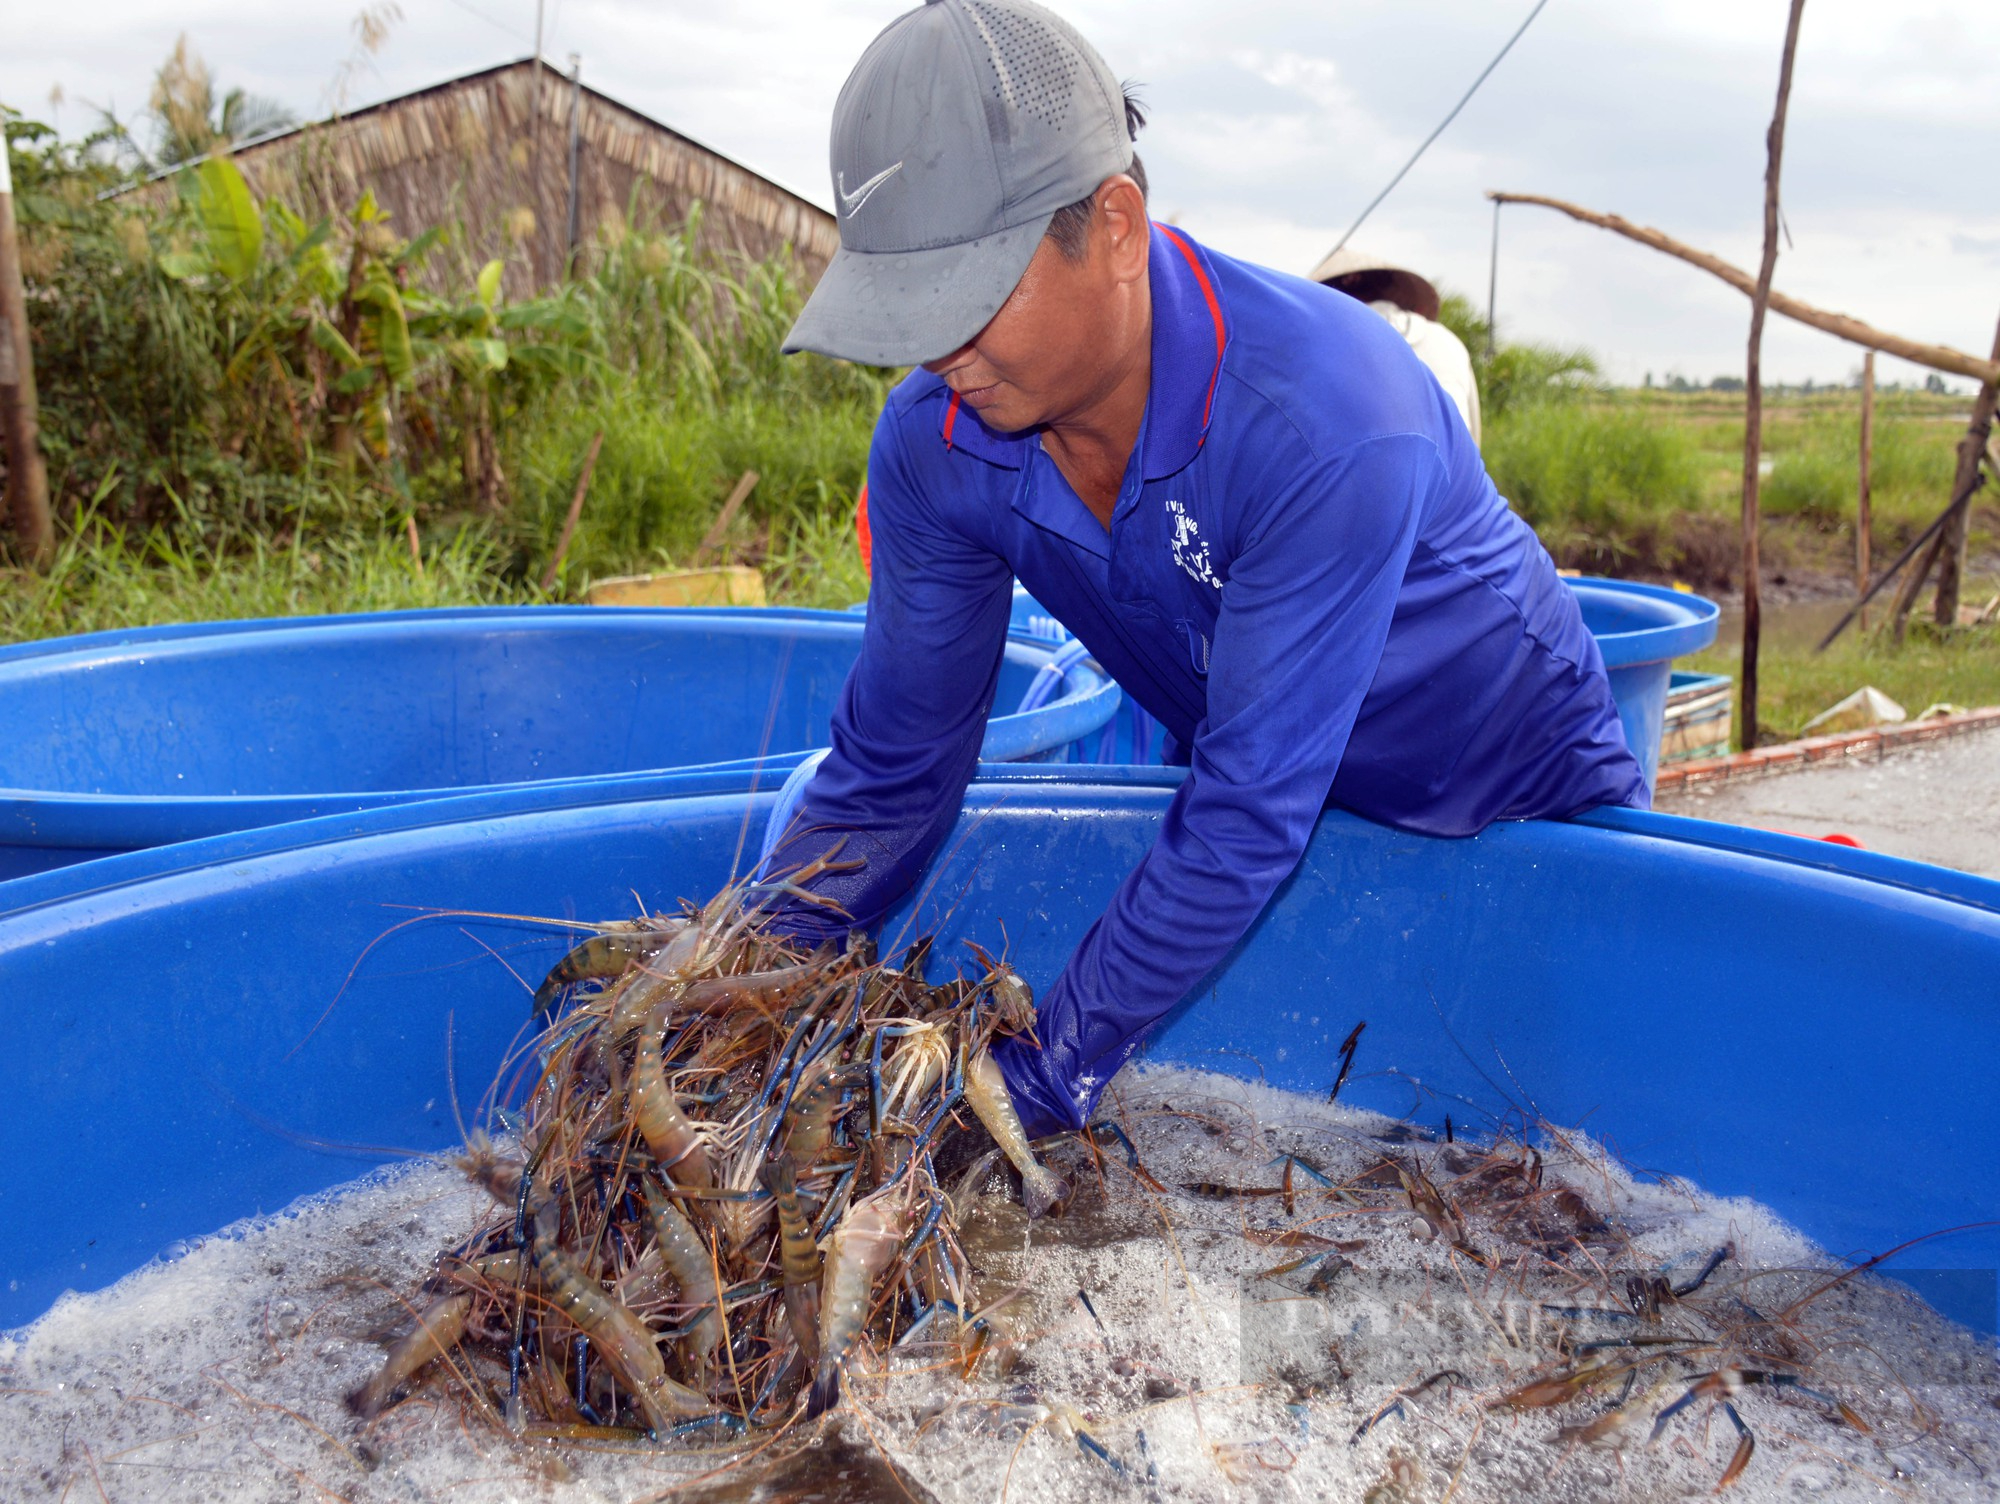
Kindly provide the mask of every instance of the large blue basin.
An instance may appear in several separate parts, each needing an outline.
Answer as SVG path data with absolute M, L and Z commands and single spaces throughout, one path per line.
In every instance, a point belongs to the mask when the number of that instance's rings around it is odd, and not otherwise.
M 731 764 L 783 770 L 828 740 L 831 712 L 859 647 L 863 623 L 846 613 L 803 611 L 486 608 L 162 627 L 22 644 L 0 650 L 0 880 L 123 850 L 473 789 Z M 1103 726 L 1123 696 L 1088 666 L 1078 666 L 1048 705 L 992 719 L 982 754 L 995 761 L 1039 757 Z M 1008 644 L 995 705 L 1012 711 L 1051 651 L 1026 638 Z
M 1569 579 L 1585 624 L 1596 640 L 1606 664 L 1611 690 L 1629 744 L 1640 762 L 1649 788 L 1654 785 L 1659 760 L 1672 659 L 1707 647 L 1716 637 L 1720 608 L 1707 599 L 1684 592 L 1633 582 L 1590 577 Z M 1097 763 L 1156 763 L 1165 734 L 1144 710 L 1127 698 L 1091 745 Z M 1069 631 L 1022 587 L 1016 585 L 1011 616 L 1016 630 L 1056 643 L 1068 641 Z
M 1336 811 L 1323 816 L 1302 865 L 1237 952 L 1152 1039 L 1151 1055 L 1325 1092 L 1341 1038 L 1367 1019 L 1354 1097 L 1388 1111 L 1474 1123 L 1511 1110 L 1587 1127 L 1633 1163 L 1770 1203 L 1839 1255 L 1883 1251 L 1912 1236 L 1992 1218 L 2000 1208 L 2000 1093 L 2000 884 L 1864 852 L 1649 813 L 1616 810 L 1571 823 L 1506 823 L 1465 841 L 1409 836 Z M 0 1098 L 0 1329 L 34 1318 L 64 1289 L 100 1287 L 182 1239 L 353 1177 L 367 1161 L 314 1145 L 444 1146 L 453 1140 L 452 1085 L 474 1102 L 527 1025 L 527 987 L 565 948 L 556 929 L 479 915 L 617 916 L 715 890 L 752 850 L 774 796 L 727 772 L 672 775 L 611 789 L 516 790 L 344 815 L 135 853 L 19 880 L 0 892 L 0 967 L 10 1082 Z M 891 921 L 892 932 L 939 932 L 946 958 L 968 937 L 1005 944 L 1032 984 L 1044 988 L 1155 834 L 1177 772 L 1033 767 L 983 770 L 939 865 Z M 1958 1288 L 1958 1310 L 1990 1324 L 2000 1235 L 1991 1227 L 1934 1240 L 1899 1262 L 1987 1273 Z

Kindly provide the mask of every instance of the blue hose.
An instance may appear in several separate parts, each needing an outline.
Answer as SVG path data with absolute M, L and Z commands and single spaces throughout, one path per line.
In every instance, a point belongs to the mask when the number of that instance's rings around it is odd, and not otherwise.
M 1089 657 L 1089 650 L 1079 639 L 1072 639 L 1057 649 L 1050 660 L 1039 668 L 1019 704 L 1017 713 L 1027 713 L 1042 708 L 1061 687 L 1070 670 Z
M 823 749 L 805 758 L 791 770 L 779 792 L 777 801 L 767 821 L 759 860 L 761 866 L 782 842 L 799 809 L 805 789 L 828 751 Z M 1019 704 L 1017 713 L 1024 714 L 1042 709 L 1063 687 L 1072 670 L 1089 658 L 1089 650 L 1079 639 L 1071 639 L 1055 650 L 1053 656 L 1039 668 Z

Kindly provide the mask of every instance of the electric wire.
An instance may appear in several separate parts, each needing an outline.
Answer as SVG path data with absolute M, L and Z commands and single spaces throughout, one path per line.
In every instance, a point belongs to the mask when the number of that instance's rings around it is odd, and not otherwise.
M 455 7 L 520 40 L 532 44 L 532 37 L 469 3 L 468 0 L 449 0 Z
M 1545 7 L 1549 0 L 1538 0 L 1529 14 L 1444 118 L 1391 180 L 1364 209 L 1328 254 L 1334 254 L 1344 247 L 1369 216 L 1403 179 L 1430 146 L 1452 122 Z

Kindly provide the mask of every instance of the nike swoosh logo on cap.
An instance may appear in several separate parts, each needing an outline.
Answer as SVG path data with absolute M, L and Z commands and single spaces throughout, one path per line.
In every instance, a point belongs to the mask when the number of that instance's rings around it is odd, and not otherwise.
M 867 180 L 851 193 L 846 190 L 844 184 L 844 171 L 837 175 L 837 188 L 847 214 L 851 216 L 857 212 L 881 185 L 903 167 L 904 161 L 899 161 Z

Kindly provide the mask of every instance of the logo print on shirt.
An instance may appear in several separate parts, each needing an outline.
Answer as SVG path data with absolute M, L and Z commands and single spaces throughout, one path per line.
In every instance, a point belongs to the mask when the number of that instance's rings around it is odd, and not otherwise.
M 1219 590 L 1224 583 L 1216 575 L 1210 561 L 1208 542 L 1200 537 L 1197 523 L 1178 499 L 1168 498 L 1166 505 L 1174 524 L 1174 533 L 1169 545 L 1173 560 L 1180 568 L 1198 582 L 1207 584 Z
M 861 209 L 869 197 L 904 165 L 904 161 L 899 161 L 860 184 L 851 194 L 846 190 L 844 184 L 844 171 L 837 175 L 837 189 L 847 214 L 851 217 Z

